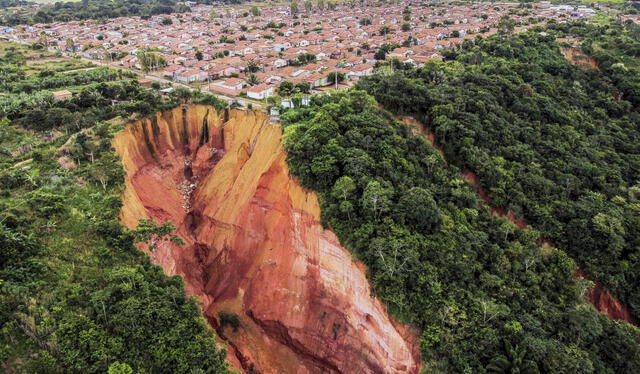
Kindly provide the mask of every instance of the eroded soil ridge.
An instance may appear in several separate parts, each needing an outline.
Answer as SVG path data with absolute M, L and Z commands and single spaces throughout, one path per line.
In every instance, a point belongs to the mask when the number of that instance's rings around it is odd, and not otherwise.
M 164 242 L 149 256 L 169 274 L 184 276 L 186 291 L 202 301 L 204 314 L 221 339 L 227 342 L 229 362 L 246 372 L 285 373 L 418 373 L 420 362 L 416 332 L 391 320 L 379 301 L 372 296 L 363 265 L 354 261 L 332 232 L 323 229 L 319 222 L 320 209 L 316 194 L 305 190 L 289 175 L 281 140 L 281 128 L 269 123 L 266 113 L 235 109 L 218 114 L 212 107 L 191 106 L 178 108 L 132 124 L 114 138 L 114 145 L 123 162 L 126 173 L 121 219 L 126 226 L 134 228 L 140 218 L 152 218 L 158 221 L 171 221 L 186 244 L 180 246 Z M 221 324 L 219 311 L 238 318 L 239 328 Z

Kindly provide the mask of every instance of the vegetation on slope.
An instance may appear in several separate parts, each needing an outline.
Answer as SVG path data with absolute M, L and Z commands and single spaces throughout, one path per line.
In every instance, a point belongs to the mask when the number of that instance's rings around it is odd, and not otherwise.
M 147 221 L 139 231 L 127 231 L 119 225 L 123 171 L 111 148 L 111 137 L 128 118 L 172 107 L 189 95 L 166 100 L 129 79 L 106 83 L 98 80 L 81 88 L 76 96 L 67 100 L 53 101 L 48 91 L 2 96 L 0 110 L 0 259 L 0 358 L 3 371 L 22 373 L 227 373 L 223 350 L 218 349 L 212 332 L 206 325 L 197 302 L 185 295 L 182 278 L 165 276 L 160 267 L 151 264 L 147 256 L 135 248 L 134 243 L 158 232 L 168 234 L 168 227 L 153 228 Z M 3 55 L 3 67 L 21 69 L 19 65 L 7 63 L 8 59 L 21 57 Z
M 19 6 L 28 5 L 28 2 L 23 0 L 0 0 L 0 9 L 5 8 L 14 7 Z
M 588 282 L 574 278 L 575 264 L 564 252 L 535 243 L 539 232 L 519 229 L 507 220 L 492 215 L 480 202 L 473 187 L 461 179 L 457 169 L 446 164 L 437 151 L 420 136 L 414 136 L 406 126 L 398 123 L 363 91 L 349 91 L 314 98 L 312 107 L 287 111 L 282 117 L 290 170 L 306 186 L 319 192 L 324 224 L 332 228 L 346 247 L 367 265 L 374 290 L 384 301 L 393 315 L 422 329 L 421 344 L 426 372 L 507 372 L 509 366 L 520 372 L 632 373 L 640 370 L 640 330 L 626 323 L 610 320 L 582 300 Z
M 16 69 L 4 68 L 0 77 L 3 79 L 0 83 L 0 88 L 5 92 L 17 94 L 18 93 L 31 93 L 38 90 L 54 90 L 61 87 L 78 86 L 85 86 L 92 83 L 101 83 L 119 80 L 125 77 L 131 78 L 135 76 L 133 73 L 106 68 L 94 68 L 70 72 L 65 72 L 59 73 L 47 70 L 43 71 L 36 75 L 26 76 L 21 69 Z
M 489 192 L 492 205 L 505 208 L 540 231 L 544 237 L 571 255 L 592 278 L 601 282 L 629 307 L 636 318 L 640 317 L 640 119 L 637 110 L 640 100 L 640 27 L 633 23 L 608 25 L 558 24 L 516 35 L 502 35 L 465 41 L 461 47 L 446 52 L 449 63 L 432 62 L 421 68 L 377 75 L 363 81 L 359 86 L 374 95 L 382 105 L 393 112 L 413 115 L 434 132 L 449 161 L 461 168 L 472 169 Z M 575 37 L 584 53 L 594 57 L 598 69 L 586 69 L 572 65 L 563 58 L 555 36 Z
M 43 23 L 62 22 L 76 20 L 97 19 L 95 20 L 132 16 L 139 16 L 146 19 L 155 15 L 187 12 L 191 9 L 183 3 L 175 0 L 84 0 L 80 1 L 63 1 L 50 5 L 45 5 L 32 9 L 27 9 L 17 12 L 5 12 L 0 19 L 0 24 L 11 25 Z M 217 1 L 207 0 L 194 0 L 194 2 L 210 4 L 214 3 L 233 4 L 240 4 L 243 0 L 221 0 Z M 25 2 L 13 2 L 9 1 L 6 6 L 25 5 Z M 0 2 L 0 9 L 4 3 Z

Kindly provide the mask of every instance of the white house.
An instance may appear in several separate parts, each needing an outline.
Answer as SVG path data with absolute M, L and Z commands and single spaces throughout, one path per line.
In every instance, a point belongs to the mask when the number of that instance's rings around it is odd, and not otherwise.
M 277 42 L 273 44 L 273 50 L 275 50 L 277 52 L 281 52 L 286 50 L 287 49 L 291 48 L 291 43 L 287 42 Z
M 279 68 L 283 67 L 287 65 L 287 61 L 281 58 L 277 58 L 273 57 L 275 58 L 269 58 L 265 60 L 265 64 L 268 65 L 272 66 L 275 68 Z
M 208 76 L 207 72 L 197 69 L 192 69 L 176 74 L 174 78 L 176 81 L 188 83 L 196 81 L 205 81 Z
M 351 72 L 350 76 L 351 78 L 360 77 L 371 75 L 373 74 L 374 70 L 374 65 L 369 63 L 370 64 L 363 64 L 350 68 L 350 72 Z
M 239 69 L 233 66 L 227 65 L 217 65 L 219 66 L 214 66 L 210 69 L 208 71 L 210 77 L 215 78 L 226 76 L 230 76 L 231 74 L 238 73 Z
M 244 86 L 245 83 L 244 80 L 237 78 L 230 78 L 220 82 L 216 83 L 217 85 L 227 89 L 236 90 L 241 90 Z
M 247 96 L 254 99 L 261 100 L 269 97 L 274 95 L 274 88 L 265 84 L 261 84 L 256 86 L 248 88 L 246 92 L 247 92 Z
M 281 100 L 281 104 L 280 105 L 284 108 L 291 109 L 289 108 L 294 108 L 294 104 L 292 100 L 288 98 L 286 98 Z

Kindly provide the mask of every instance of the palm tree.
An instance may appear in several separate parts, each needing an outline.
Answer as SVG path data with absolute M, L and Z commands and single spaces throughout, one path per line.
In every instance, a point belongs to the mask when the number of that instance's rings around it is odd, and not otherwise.
M 66 50 L 75 54 L 76 50 L 75 44 L 72 38 L 68 37 L 66 40 L 65 50 Z
M 254 86 L 258 84 L 259 84 L 259 82 L 257 76 L 254 74 L 249 74 L 247 77 L 246 81 L 249 85 Z
M 45 47 L 43 48 L 48 49 L 49 44 L 48 40 L 48 36 L 45 31 L 42 31 L 39 36 L 39 43 L 40 43 Z
M 488 373 L 501 374 L 538 374 L 540 373 L 536 363 L 534 361 L 525 359 L 526 353 L 526 349 L 518 345 L 514 347 L 508 342 L 505 342 L 505 346 L 507 355 L 502 354 L 494 357 L 486 368 Z
M 250 60 L 246 68 L 246 70 L 250 73 L 255 73 L 259 71 L 261 69 L 259 65 L 253 60 Z

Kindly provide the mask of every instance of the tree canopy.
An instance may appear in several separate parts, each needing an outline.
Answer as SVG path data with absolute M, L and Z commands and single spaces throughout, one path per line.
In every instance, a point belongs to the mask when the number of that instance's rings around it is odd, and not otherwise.
M 640 331 L 631 324 L 610 320 L 581 299 L 589 282 L 573 277 L 575 262 L 562 251 L 537 243 L 538 231 L 520 229 L 508 221 L 492 214 L 479 200 L 473 186 L 463 180 L 454 166 L 447 164 L 422 136 L 414 135 L 408 126 L 397 122 L 363 91 L 352 90 L 312 98 L 312 106 L 288 110 L 282 116 L 290 171 L 307 187 L 319 192 L 323 224 L 333 229 L 344 246 L 366 264 L 374 290 L 395 317 L 420 328 L 422 354 L 427 372 L 494 372 L 501 369 L 530 373 L 541 372 L 634 372 L 640 369 Z
M 175 0 L 85 0 L 81 1 L 62 1 L 40 7 L 35 11 L 6 13 L 0 20 L 0 24 L 12 25 L 41 23 L 64 22 L 75 20 L 98 19 L 113 18 L 131 16 L 139 16 L 145 18 L 162 14 L 181 13 L 189 11 L 189 7 L 183 3 Z M 240 4 L 244 0 L 215 0 L 215 3 Z M 213 0 L 193 0 L 197 3 L 212 4 Z M 16 0 L 14 5 L 20 5 L 24 3 Z M 12 0 L 3 0 L 13 4 Z M 4 4 L 0 2 L 0 8 Z
M 542 236 L 572 256 L 590 277 L 601 282 L 629 307 L 636 318 L 640 317 L 640 219 L 638 211 L 640 156 L 640 117 L 636 111 L 640 102 L 640 27 L 634 23 L 613 23 L 601 26 L 583 23 L 554 24 L 509 36 L 501 35 L 465 41 L 462 45 L 444 52 L 448 62 L 431 61 L 421 68 L 396 71 L 388 75 L 379 74 L 362 81 L 358 86 L 375 96 L 380 103 L 396 114 L 408 114 L 423 122 L 442 147 L 448 161 L 462 169 L 468 169 L 476 173 L 493 206 L 503 208 L 540 231 Z M 571 62 L 563 54 L 571 50 L 581 52 Z M 565 37 L 574 44 L 556 41 L 556 37 Z
M 178 105 L 177 99 L 165 99 L 118 71 L 101 69 L 65 74 L 50 72 L 34 76 L 26 71 L 23 55 L 0 56 L 3 69 L 10 69 L 18 78 L 2 82 L 8 93 L 0 96 L 0 363 L 14 373 L 228 373 L 224 350 L 217 345 L 212 331 L 207 326 L 197 301 L 185 294 L 183 280 L 177 276 L 169 277 L 133 244 L 142 241 L 151 248 L 164 239 L 180 243 L 170 224 L 142 221 L 137 230 L 126 230 L 119 223 L 124 171 L 111 146 L 112 135 L 121 129 L 126 120 Z M 64 100 L 53 100 L 50 88 L 75 90 L 75 96 Z M 220 105 L 221 101 L 209 95 L 193 93 L 189 99 Z

